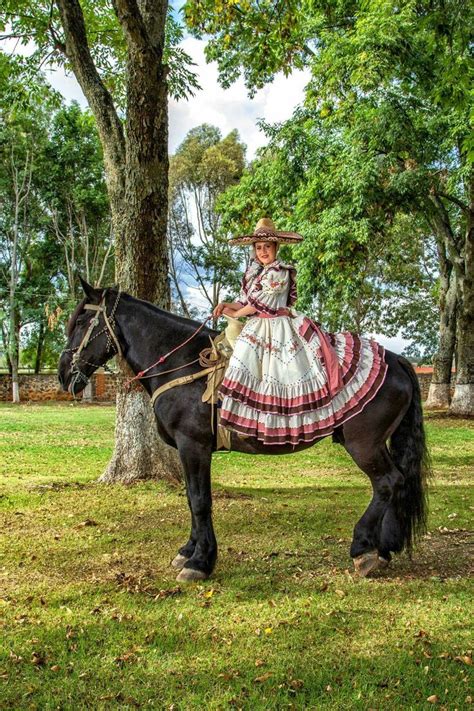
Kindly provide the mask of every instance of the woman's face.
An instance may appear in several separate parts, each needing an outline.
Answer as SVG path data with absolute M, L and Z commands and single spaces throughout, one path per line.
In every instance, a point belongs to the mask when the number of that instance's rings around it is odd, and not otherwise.
M 256 257 L 259 262 L 264 265 L 270 264 L 275 261 L 277 249 L 277 242 L 255 242 L 255 251 Z

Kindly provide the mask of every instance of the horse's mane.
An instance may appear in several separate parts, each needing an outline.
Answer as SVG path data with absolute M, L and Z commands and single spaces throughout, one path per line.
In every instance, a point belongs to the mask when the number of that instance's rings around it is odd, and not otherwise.
M 67 330 L 67 337 L 71 337 L 73 331 L 76 323 L 76 321 L 86 302 L 86 298 L 83 298 L 79 304 L 76 307 L 69 319 L 66 330 Z

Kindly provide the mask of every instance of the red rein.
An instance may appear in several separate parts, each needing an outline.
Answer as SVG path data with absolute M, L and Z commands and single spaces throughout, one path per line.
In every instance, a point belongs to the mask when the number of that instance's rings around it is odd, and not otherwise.
M 125 383 L 125 388 L 129 388 L 132 382 L 136 381 L 143 377 L 146 373 L 156 366 L 160 365 L 166 361 L 171 355 L 179 350 L 189 343 L 204 327 L 208 321 L 213 317 L 210 314 L 203 322 L 186 340 L 171 350 L 167 353 L 161 356 L 156 362 L 152 364 L 144 370 L 139 372 L 139 373 Z

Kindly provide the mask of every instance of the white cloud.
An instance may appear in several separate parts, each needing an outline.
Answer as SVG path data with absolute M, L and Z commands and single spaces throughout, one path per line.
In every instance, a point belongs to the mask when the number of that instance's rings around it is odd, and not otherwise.
M 243 80 L 239 79 L 228 89 L 223 89 L 219 84 L 216 63 L 206 64 L 204 53 L 205 42 L 189 37 L 183 41 L 182 46 L 197 64 L 195 68 L 202 90 L 187 101 L 170 101 L 170 151 L 173 152 L 191 128 L 202 123 L 209 123 L 217 126 L 225 135 L 235 128 L 248 148 L 247 157 L 252 159 L 257 148 L 267 142 L 265 137 L 256 124 L 257 119 L 262 118 L 269 122 L 278 122 L 290 117 L 296 105 L 303 100 L 304 88 L 309 79 L 309 72 L 298 71 L 286 78 L 281 74 L 276 76 L 273 82 L 257 92 L 253 99 L 249 99 Z
M 257 119 L 261 118 L 271 123 L 282 121 L 290 117 L 294 109 L 303 99 L 305 86 L 309 79 L 309 71 L 296 71 L 288 77 L 278 74 L 273 82 L 257 92 L 253 99 L 249 98 L 243 80 L 239 79 L 228 89 L 223 89 L 218 82 L 217 64 L 206 64 L 204 53 L 205 42 L 188 36 L 182 43 L 182 47 L 191 57 L 196 64 L 195 70 L 202 90 L 188 100 L 170 100 L 169 111 L 169 140 L 170 152 L 174 152 L 191 128 L 204 123 L 215 124 L 225 136 L 233 129 L 237 129 L 243 142 L 247 145 L 247 158 L 251 159 L 255 154 L 256 149 L 267 142 L 266 138 L 256 125 Z M 61 93 L 68 102 L 75 100 L 83 107 L 87 107 L 87 101 L 73 73 L 66 73 L 62 67 L 53 67 L 46 65 L 43 70 L 52 86 Z M 17 40 L 8 39 L 0 43 L 0 47 L 7 53 L 28 56 L 35 50 L 32 42 L 22 46 Z
M 387 349 L 395 353 L 400 354 L 413 341 L 402 338 L 399 334 L 394 337 L 387 337 L 382 334 L 374 334 L 370 337 L 372 337 L 379 343 Z
M 209 302 L 204 295 L 200 289 L 196 286 L 187 285 L 183 295 L 186 302 L 189 306 L 198 309 L 200 312 L 208 314 L 211 310 Z

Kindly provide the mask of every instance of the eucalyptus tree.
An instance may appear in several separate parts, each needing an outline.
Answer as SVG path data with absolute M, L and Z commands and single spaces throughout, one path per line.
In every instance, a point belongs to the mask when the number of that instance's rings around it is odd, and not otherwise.
M 170 161 L 170 178 L 169 229 L 170 243 L 173 253 L 170 260 L 172 265 L 171 274 L 183 311 L 189 313 L 189 304 L 183 291 L 183 283 L 195 286 L 207 304 L 206 309 L 209 314 L 222 298 L 224 289 L 235 290 L 238 286 L 234 257 L 227 242 L 229 236 L 223 228 L 222 217 L 217 208 L 219 197 L 232 185 L 236 184 L 242 175 L 245 163 L 245 147 L 240 141 L 236 129 L 223 138 L 216 127 L 204 124 L 190 130 Z
M 26 82 L 23 64 L 0 55 L 0 200 L 2 207 L 0 218 L 0 289 L 1 333 L 12 378 L 12 390 L 13 402 L 20 402 L 18 378 L 21 330 L 31 318 L 28 292 L 23 288 L 29 265 L 29 255 L 41 238 L 43 225 L 41 204 L 42 158 L 47 139 L 51 113 L 59 104 L 58 96 L 48 86 L 41 77 Z
M 168 117 L 167 113 L 168 91 L 177 96 L 187 95 L 197 85 L 194 75 L 188 68 L 189 58 L 177 45 L 181 38 L 181 31 L 172 14 L 168 13 L 168 0 L 113 0 L 112 5 L 105 0 L 61 0 L 32 2 L 28 0 L 4 0 L 0 14 L 10 36 L 34 42 L 36 48 L 30 59 L 31 64 L 43 62 L 62 65 L 75 74 L 94 116 L 102 147 L 115 243 L 117 279 L 121 288 L 140 298 L 146 298 L 165 308 L 169 305 L 168 260 L 166 237 L 168 174 Z M 128 481 L 139 477 L 180 475 L 176 456 L 159 440 L 148 399 L 142 390 L 125 391 L 122 387 L 118 392 L 115 450 L 103 479 Z
M 349 0 L 331 4 L 317 0 L 248 0 L 239 3 L 232 0 L 188 0 L 186 7 L 187 24 L 196 35 L 208 37 L 207 58 L 217 62 L 222 82 L 227 87 L 242 73 L 251 93 L 272 79 L 276 72 L 308 67 L 312 75 L 306 91 L 305 107 L 310 119 L 349 130 L 363 162 L 372 169 L 375 159 L 381 163 L 377 172 L 383 179 L 379 186 L 385 205 L 394 189 L 397 201 L 404 197 L 404 205 L 394 203 L 397 211 L 419 215 L 436 241 L 439 258 L 441 323 L 440 350 L 434 362 L 433 390 L 441 384 L 441 396 L 448 391 L 455 339 L 457 370 L 455 390 L 451 408 L 456 413 L 472 414 L 474 410 L 474 198 L 473 144 L 470 117 L 472 102 L 469 77 L 472 66 L 470 43 L 474 6 L 465 0 L 425 0 L 401 3 L 394 0 L 361 2 Z

